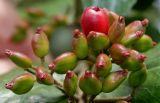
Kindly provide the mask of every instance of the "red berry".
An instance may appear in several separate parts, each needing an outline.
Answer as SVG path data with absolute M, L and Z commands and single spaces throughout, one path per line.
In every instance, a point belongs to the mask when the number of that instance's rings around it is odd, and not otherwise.
M 107 34 L 108 34 L 109 24 L 109 18 L 106 14 L 104 10 L 104 9 L 98 7 L 93 6 L 86 8 L 82 14 L 81 19 L 81 26 L 83 31 L 87 36 L 89 32 L 92 31 L 101 32 Z

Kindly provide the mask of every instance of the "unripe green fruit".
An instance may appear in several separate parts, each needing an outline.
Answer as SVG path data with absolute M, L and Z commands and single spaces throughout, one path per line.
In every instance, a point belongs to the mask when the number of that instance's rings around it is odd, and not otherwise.
M 110 43 L 109 39 L 107 35 L 103 33 L 91 31 L 90 33 L 89 31 L 89 35 L 87 37 L 89 45 L 92 49 L 96 51 L 100 51 L 108 48 L 110 44 Z
M 105 54 L 101 54 L 97 57 L 96 64 L 96 75 L 100 77 L 104 77 L 103 78 L 107 76 L 111 70 L 112 68 L 112 63 L 109 57 Z
M 85 71 L 85 74 L 82 76 L 81 77 L 79 81 L 79 86 L 82 91 L 86 94 L 91 95 L 95 95 L 99 93 L 100 93 L 101 89 L 102 89 L 102 85 L 101 81 L 97 78 L 95 74 L 89 71 Z
M 121 41 L 122 44 L 128 47 L 135 43 L 142 37 L 143 33 L 142 31 L 137 31 L 137 32 L 129 34 L 130 35 L 124 35 L 124 36 Z
M 110 26 L 114 23 L 114 21 L 118 20 L 119 16 L 119 14 L 118 16 L 115 12 L 109 11 L 109 14 Z
M 135 71 L 141 69 L 143 65 L 144 59 L 145 61 L 146 56 L 134 50 L 130 50 L 130 55 L 121 65 L 122 68 L 124 69 L 128 69 L 130 71 Z
M 65 79 L 63 84 L 64 88 L 65 91 L 68 96 L 73 96 L 76 92 L 78 84 L 78 78 L 76 74 L 72 71 L 68 71 L 66 74 Z
M 32 89 L 33 85 L 34 85 L 35 79 L 31 74 L 27 73 L 23 74 L 22 74 L 18 76 L 11 81 L 7 83 L 6 83 L 5 87 L 8 89 L 9 89 L 16 94 L 20 94 L 18 95 L 24 94 L 28 92 Z
M 48 66 L 50 70 L 51 70 L 59 74 L 65 74 L 68 70 L 72 70 L 76 67 L 77 63 L 77 58 L 75 54 L 71 52 L 66 52 L 68 53 L 64 53 L 57 57 L 53 62 L 54 63 L 49 64 L 49 66 Z
M 125 59 L 129 57 L 130 53 L 128 49 L 122 45 L 120 44 L 116 44 L 118 43 L 114 44 L 113 44 L 109 50 L 112 58 L 114 60 L 112 61 L 118 64 L 121 64 Z
M 43 31 L 42 28 L 38 28 L 35 35 L 33 35 L 32 42 L 32 48 L 34 53 L 37 57 L 42 58 L 46 56 L 48 54 L 49 50 L 49 43 L 48 39 L 46 35 Z
M 137 31 L 143 31 L 145 34 L 145 30 L 148 25 L 149 21 L 148 19 L 143 19 L 145 20 L 139 21 L 139 20 L 131 22 L 131 23 L 126 26 L 125 31 L 126 36 L 127 35 L 133 33 L 135 33 Z
M 124 17 L 120 16 L 119 17 L 117 20 L 116 19 L 109 29 L 108 33 L 109 39 L 111 42 L 112 43 L 119 43 L 123 37 L 125 33 L 125 21 Z
M 119 71 L 118 71 L 110 73 L 104 80 L 102 85 L 103 87 L 102 86 L 102 91 L 106 93 L 112 92 L 114 90 L 119 87 L 120 84 L 127 78 L 128 72 L 129 71 L 123 70 Z
M 88 55 L 88 45 L 87 40 L 85 35 L 77 29 L 74 31 L 73 46 L 73 50 L 77 57 L 77 58 L 82 59 L 86 58 Z
M 147 35 L 143 35 L 140 39 L 133 44 L 133 48 L 140 52 L 144 52 L 150 49 L 154 46 L 153 43 L 152 38 Z
M 40 84 L 51 85 L 54 83 L 53 77 L 43 68 L 42 67 L 38 67 L 36 70 L 36 76 L 37 80 Z
M 32 60 L 25 55 L 18 52 L 14 52 L 10 50 L 5 50 L 5 54 L 8 56 L 10 60 L 16 64 L 16 65 L 21 67 L 25 69 L 28 68 L 30 68 L 32 65 Z
M 146 65 L 143 65 L 143 66 L 140 70 L 133 72 L 130 73 L 128 80 L 129 85 L 132 87 L 137 87 L 143 84 L 147 78 L 147 70 Z

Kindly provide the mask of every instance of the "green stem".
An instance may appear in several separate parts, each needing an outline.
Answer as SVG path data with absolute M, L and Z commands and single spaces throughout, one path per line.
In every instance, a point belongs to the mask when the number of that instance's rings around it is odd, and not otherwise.
M 32 71 L 28 69 L 26 69 L 26 71 L 34 75 L 35 75 L 35 72 Z
M 44 66 L 45 66 L 45 57 L 40 58 L 41 60 L 41 65 Z
M 89 103 L 93 103 L 93 102 L 97 95 L 92 95 L 89 99 Z

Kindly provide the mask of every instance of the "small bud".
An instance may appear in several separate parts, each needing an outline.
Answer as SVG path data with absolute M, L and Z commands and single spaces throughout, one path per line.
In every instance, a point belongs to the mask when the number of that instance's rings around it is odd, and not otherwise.
M 125 33 L 125 21 L 124 17 L 120 16 L 119 17 L 115 22 L 114 20 L 114 22 L 109 29 L 108 33 L 109 39 L 112 43 L 119 43 L 123 37 Z
M 13 34 L 13 36 L 12 34 L 10 40 L 14 43 L 20 43 L 24 41 L 27 37 L 27 31 L 29 27 L 29 23 L 27 21 L 23 20 L 22 20 L 19 22 L 18 23 L 16 26 L 16 30 Z
M 152 48 L 153 47 L 153 43 L 152 38 L 147 35 L 143 35 L 140 39 L 133 44 L 133 48 L 140 52 L 144 52 Z
M 34 19 L 40 18 L 45 16 L 45 13 L 41 10 L 37 8 L 30 8 L 32 7 L 26 9 L 28 16 L 32 17 L 30 18 L 36 18 Z
M 110 44 L 110 43 L 109 39 L 107 35 L 103 33 L 91 31 L 90 33 L 89 31 L 89 35 L 87 37 L 89 45 L 89 47 L 90 45 L 92 49 L 96 51 L 100 51 L 108 48 Z
M 119 71 L 118 71 L 110 73 L 104 80 L 102 86 L 103 84 L 102 91 L 106 93 L 107 93 L 111 92 L 117 88 L 118 88 L 121 83 L 127 78 L 128 72 L 129 71 L 123 70 Z
M 146 57 L 146 56 L 134 50 L 130 50 L 130 55 L 121 65 L 122 68 L 124 69 L 128 69 L 130 71 L 135 71 L 141 69 L 144 61 Z
M 42 28 L 37 28 L 36 34 L 34 36 L 33 34 L 32 43 L 32 48 L 36 56 L 41 58 L 45 57 L 48 53 L 49 49 L 49 42 L 47 37 L 45 33 L 44 33 Z
M 137 87 L 143 84 L 145 81 L 147 77 L 147 69 L 145 64 L 140 70 L 133 72 L 130 73 L 128 80 L 129 85 L 132 87 Z
M 143 36 L 143 32 L 142 31 L 138 31 L 136 32 L 131 34 L 125 35 L 121 41 L 122 44 L 128 47 L 129 46 L 130 46 L 135 43 L 138 41 L 136 40 L 138 40 Z
M 107 76 L 111 70 L 112 68 L 112 63 L 109 57 L 105 54 L 101 54 L 97 57 L 96 64 L 96 75 L 100 77 L 104 77 L 103 78 Z
M 66 52 L 68 53 L 64 53 L 57 57 L 53 62 L 54 63 L 49 64 L 49 66 L 48 66 L 50 70 L 51 70 L 59 74 L 64 74 L 69 70 L 73 70 L 77 64 L 77 58 L 75 54 L 71 52 Z
M 126 26 L 125 31 L 126 36 L 127 35 L 133 33 L 137 31 L 143 31 L 145 34 L 145 30 L 148 25 L 149 21 L 148 19 L 144 19 L 143 21 L 139 21 L 139 20 L 131 22 L 131 23 Z
M 76 55 L 79 59 L 83 59 L 87 57 L 88 55 L 88 45 L 87 40 L 85 35 L 77 29 L 74 31 L 73 46 L 73 50 Z
M 67 25 L 67 18 L 68 20 L 67 16 L 63 15 L 57 15 L 53 17 L 54 22 L 54 26 L 58 27 L 62 26 Z
M 32 60 L 25 55 L 18 52 L 14 52 L 10 50 L 5 50 L 5 53 L 10 60 L 16 64 L 16 65 L 25 69 L 26 68 L 30 68 L 32 64 Z
M 76 74 L 72 71 L 68 71 L 66 74 L 63 86 L 64 86 L 64 89 L 66 93 L 68 96 L 72 96 L 76 93 L 78 81 L 78 78 Z
M 33 85 L 34 85 L 35 79 L 31 74 L 27 73 L 23 74 L 22 74 L 18 76 L 11 81 L 5 84 L 5 86 L 8 90 L 9 89 L 16 94 L 20 94 L 18 95 L 24 94 L 28 92 L 32 89 Z
M 102 85 L 101 81 L 97 78 L 95 74 L 89 71 L 85 71 L 85 74 L 82 76 L 81 77 L 79 81 L 79 86 L 82 91 L 86 94 L 91 95 L 95 95 L 99 93 L 100 93 L 101 89 L 102 89 Z
M 36 76 L 37 80 L 40 84 L 51 85 L 55 82 L 54 81 L 51 75 L 46 71 L 45 70 L 44 68 L 40 67 L 39 66 L 36 70 Z
M 130 53 L 128 49 L 122 45 L 120 44 L 113 44 L 109 50 L 112 58 L 115 63 L 120 64 L 127 58 L 130 56 Z

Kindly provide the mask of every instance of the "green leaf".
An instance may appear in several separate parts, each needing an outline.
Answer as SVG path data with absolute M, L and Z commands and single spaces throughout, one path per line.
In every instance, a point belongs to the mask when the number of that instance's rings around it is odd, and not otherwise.
M 146 61 L 145 62 L 147 66 L 148 69 L 154 68 L 155 67 L 160 66 L 160 61 L 159 63 L 160 59 L 160 52 L 158 52 L 160 49 L 160 44 L 159 44 L 153 48 L 145 53 L 145 54 L 147 57 Z
M 160 78 L 159 80 L 160 76 L 160 66 L 158 67 L 156 67 L 152 69 L 148 70 L 148 75 L 147 80 L 141 87 L 137 89 L 136 94 L 133 100 L 133 103 L 160 103 Z
M 133 6 L 136 2 L 138 0 L 82 0 L 84 8 L 85 8 L 92 5 L 102 7 L 104 7 L 119 14 L 120 15 L 127 15 L 129 13 Z
M 18 75 L 19 74 L 25 73 L 24 72 L 24 71 L 20 69 L 14 69 L 14 70 L 5 75 L 0 78 L 0 102 L 3 103 L 67 103 L 67 100 L 65 96 L 57 89 L 53 86 L 48 86 L 36 83 L 35 84 L 31 91 L 23 95 L 17 95 L 13 93 L 13 92 L 9 90 L 4 88 L 4 84 L 9 81 L 14 77 Z

